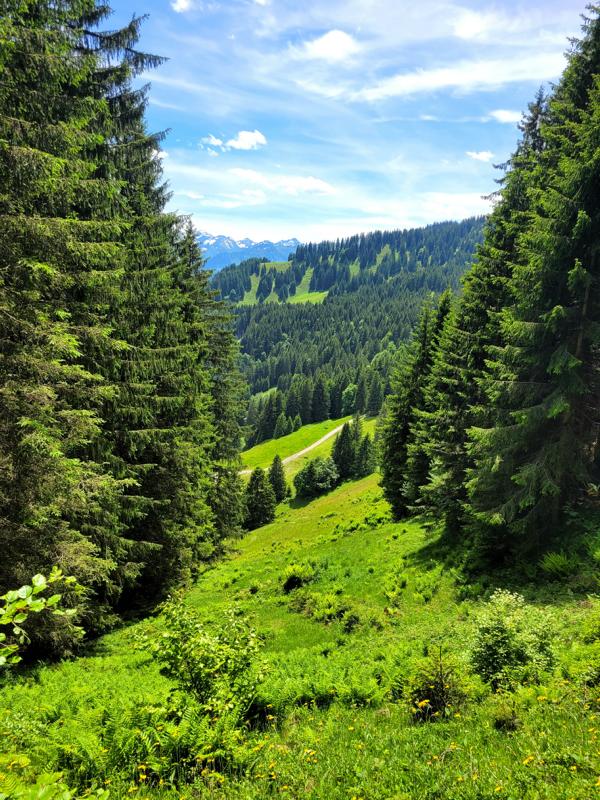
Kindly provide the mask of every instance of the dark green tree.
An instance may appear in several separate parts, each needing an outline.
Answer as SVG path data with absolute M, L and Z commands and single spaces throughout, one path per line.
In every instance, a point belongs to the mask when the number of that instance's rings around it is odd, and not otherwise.
M 544 178 L 529 187 L 534 201 L 528 224 L 516 243 L 519 256 L 509 284 L 514 303 L 502 312 L 501 327 L 505 344 L 495 351 L 482 385 L 493 413 L 493 425 L 472 430 L 475 465 L 469 483 L 474 509 L 485 522 L 520 536 L 524 546 L 536 545 L 557 528 L 566 505 L 579 499 L 595 473 L 599 404 L 597 369 L 599 307 L 596 286 L 600 271 L 596 230 L 600 212 L 595 136 L 600 116 L 600 102 L 594 78 L 600 71 L 600 23 L 597 9 L 591 9 L 592 17 L 586 22 L 584 39 L 574 45 L 567 69 L 550 100 L 548 121 L 540 131 L 546 143 L 539 166 Z
M 274 458 L 269 470 L 268 476 L 277 502 L 279 503 L 286 499 L 287 493 L 287 487 L 284 467 L 280 456 L 277 454 Z
M 329 418 L 329 391 L 325 380 L 323 376 L 319 375 L 315 383 L 312 398 L 312 404 L 311 417 L 313 422 L 320 422 Z
M 246 509 L 245 524 L 247 529 L 251 530 L 271 522 L 275 519 L 276 499 L 272 486 L 266 473 L 258 466 L 252 473 L 246 489 Z
M 373 441 L 370 435 L 368 434 L 362 438 L 355 458 L 354 477 L 359 478 L 365 477 L 374 472 L 376 466 L 375 451 Z
M 383 401 L 383 387 L 381 379 L 377 373 L 375 373 L 372 378 L 369 389 L 366 410 L 367 415 L 373 417 L 379 415 Z
M 332 459 L 336 466 L 340 480 L 346 480 L 353 476 L 354 472 L 356 453 L 355 442 L 351 430 L 351 426 L 346 422 L 335 439 L 332 451 Z

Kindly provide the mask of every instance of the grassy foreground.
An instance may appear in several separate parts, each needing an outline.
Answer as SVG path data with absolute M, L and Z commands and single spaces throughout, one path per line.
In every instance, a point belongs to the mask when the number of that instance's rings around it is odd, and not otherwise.
M 493 691 L 469 671 L 469 649 L 482 599 L 477 595 L 494 585 L 460 586 L 458 573 L 432 531 L 417 522 L 398 525 L 390 522 L 375 474 L 307 504 L 281 505 L 275 522 L 233 543 L 227 558 L 206 571 L 185 599 L 209 623 L 220 618 L 232 604 L 249 616 L 263 637 L 267 671 L 256 702 L 263 715 L 247 736 L 249 757 L 245 773 L 205 771 L 195 784 L 178 789 L 146 785 L 140 778 L 140 765 L 132 763 L 129 777 L 111 775 L 99 731 L 134 704 L 156 705 L 166 697 L 170 685 L 148 655 L 135 649 L 136 638 L 159 623 L 140 623 L 101 638 L 78 660 L 40 668 L 14 679 L 0 690 L 0 798 L 11 775 L 62 769 L 71 783 L 109 789 L 112 798 L 311 798 L 321 800 L 489 800 L 493 798 L 567 800 L 600 797 L 599 689 L 581 677 L 594 652 L 578 632 L 597 612 L 594 604 L 561 585 L 517 587 L 531 602 L 543 605 L 556 638 L 557 665 L 544 679 L 502 694 Z M 426 655 L 437 655 L 440 648 L 450 681 L 459 683 L 465 696 L 445 720 L 418 723 L 415 703 L 406 696 Z M 294 564 L 308 569 L 309 581 L 299 590 L 284 592 L 284 578 Z

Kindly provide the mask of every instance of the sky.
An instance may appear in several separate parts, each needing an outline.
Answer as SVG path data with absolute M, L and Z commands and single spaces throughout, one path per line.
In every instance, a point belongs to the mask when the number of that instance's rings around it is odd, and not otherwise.
M 517 143 L 519 117 L 540 86 L 556 81 L 564 67 L 569 37 L 579 34 L 584 0 L 540 0 L 489 2 L 436 0 L 165 0 L 114 0 L 113 26 L 126 22 L 133 15 L 147 14 L 139 48 L 169 58 L 166 63 L 139 79 L 151 82 L 147 121 L 152 131 L 168 130 L 160 156 L 172 193 L 169 208 L 191 215 L 198 230 L 240 238 L 315 241 L 379 229 L 404 228 L 487 212 L 499 173 L 495 166 L 505 161 Z

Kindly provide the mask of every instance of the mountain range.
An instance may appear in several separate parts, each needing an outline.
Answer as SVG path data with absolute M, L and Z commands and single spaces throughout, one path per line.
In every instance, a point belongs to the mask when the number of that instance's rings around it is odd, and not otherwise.
M 267 240 L 256 242 L 247 238 L 240 240 L 236 240 L 226 236 L 217 236 L 204 232 L 200 232 L 197 237 L 200 246 L 206 260 L 206 267 L 216 272 L 227 266 L 237 264 L 244 260 L 252 258 L 265 258 L 271 261 L 286 261 L 290 253 L 294 252 L 301 243 L 295 238 L 274 242 Z

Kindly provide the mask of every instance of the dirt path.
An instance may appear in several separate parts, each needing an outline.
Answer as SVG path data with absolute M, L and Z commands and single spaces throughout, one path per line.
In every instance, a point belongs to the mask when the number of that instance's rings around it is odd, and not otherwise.
M 303 449 L 283 459 L 282 462 L 285 465 L 290 463 L 310 452 L 340 432 L 343 426 L 343 424 L 330 431 L 319 439 Z M 245 469 L 240 471 L 240 476 L 252 474 L 252 469 Z

